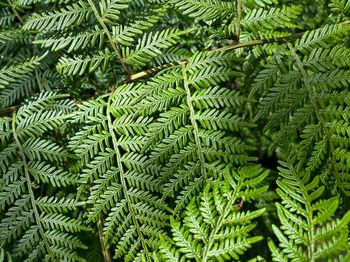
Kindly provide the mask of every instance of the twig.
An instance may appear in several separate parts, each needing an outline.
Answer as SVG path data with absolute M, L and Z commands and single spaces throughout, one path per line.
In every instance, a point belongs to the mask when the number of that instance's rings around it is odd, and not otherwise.
M 245 47 L 260 45 L 271 43 L 286 43 L 299 38 L 305 33 L 303 32 L 301 33 L 299 33 L 288 36 L 275 38 L 269 39 L 254 40 L 240 43 L 234 43 L 230 45 L 219 48 L 212 51 L 227 51 L 236 49 L 240 48 Z
M 19 109 L 20 105 L 16 105 L 14 106 L 8 107 L 0 110 L 0 117 L 3 116 L 8 115 L 6 114 L 11 113 L 17 111 Z
M 239 43 L 236 42 L 230 45 L 226 46 L 216 49 L 209 51 L 211 52 L 224 51 L 228 51 L 251 46 L 261 45 L 269 43 L 285 43 L 290 41 L 301 37 L 304 33 L 299 33 L 289 36 L 270 39 L 255 40 Z M 117 88 L 122 85 L 126 83 L 131 83 L 154 74 L 162 70 L 173 66 L 187 64 L 189 59 L 181 60 L 166 64 L 146 70 L 140 72 L 132 75 L 120 83 L 107 90 L 106 93 L 113 92 Z
M 163 65 L 139 72 L 135 74 L 131 75 L 126 79 L 114 86 L 108 89 L 107 89 L 106 93 L 114 92 L 115 89 L 124 84 L 131 83 L 143 78 L 145 78 L 151 75 L 153 75 L 167 68 L 169 68 L 173 66 L 187 64 L 188 62 L 187 58 L 186 60 L 181 60 L 169 63 Z

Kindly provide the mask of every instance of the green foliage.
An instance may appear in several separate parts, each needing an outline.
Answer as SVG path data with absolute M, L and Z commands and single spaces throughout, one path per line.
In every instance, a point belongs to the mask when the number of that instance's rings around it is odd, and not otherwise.
M 349 1 L 221 0 L 78 0 L 0 0 L 0 261 L 291 261 L 349 261 L 350 157 L 350 131 L 349 114 L 350 96 Z

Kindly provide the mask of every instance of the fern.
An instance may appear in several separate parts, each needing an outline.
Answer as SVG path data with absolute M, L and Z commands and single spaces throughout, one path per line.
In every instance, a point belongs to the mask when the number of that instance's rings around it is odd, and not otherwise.
M 78 25 L 84 22 L 85 19 L 92 15 L 92 11 L 90 7 L 82 1 L 67 6 L 56 11 L 52 11 L 47 13 L 39 14 L 33 14 L 32 18 L 22 27 L 25 29 L 32 29 L 49 31 L 50 30 L 60 30 L 64 29 L 73 25 Z
M 69 115 L 50 108 L 63 96 L 52 93 L 42 93 L 21 107 L 12 119 L 3 119 L 8 123 L 3 131 L 5 136 L 1 152 L 1 164 L 2 170 L 0 199 L 2 215 L 0 225 L 2 235 L 0 247 L 11 251 L 12 256 L 17 260 L 39 260 L 44 259 L 53 260 L 57 259 L 83 261 L 76 251 L 86 246 L 79 240 L 79 236 L 75 233 L 88 230 L 79 219 L 71 218 L 71 214 L 83 203 L 77 203 L 74 199 L 66 198 L 44 197 L 40 198 L 35 190 L 37 186 L 44 187 L 44 185 L 61 188 L 78 182 L 74 175 L 64 170 L 62 165 L 67 161 L 67 153 L 51 138 L 45 139 L 44 134 L 55 130 Z

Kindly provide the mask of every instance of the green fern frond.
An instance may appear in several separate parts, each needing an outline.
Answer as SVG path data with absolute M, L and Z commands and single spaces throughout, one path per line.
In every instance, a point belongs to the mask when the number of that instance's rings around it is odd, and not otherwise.
M 66 97 L 49 91 L 33 97 L 14 114 L 10 125 L 3 130 L 9 134 L 5 138 L 5 143 L 1 150 L 2 161 L 7 164 L 2 167 L 2 175 L 0 185 L 0 203 L 2 215 L 0 221 L 0 232 L 7 236 L 2 238 L 0 244 L 1 248 L 11 249 L 15 261 L 37 261 L 46 258 L 51 260 L 64 259 L 83 261 L 76 251 L 86 246 L 79 240 L 77 233 L 88 230 L 79 219 L 71 218 L 72 212 L 76 212 L 77 208 L 83 204 L 70 199 L 65 200 L 62 198 L 58 201 L 54 193 L 49 197 L 38 198 L 34 190 L 35 186 L 46 187 L 64 186 L 79 183 L 77 178 L 62 168 L 69 155 L 61 146 L 54 142 L 55 134 L 49 131 L 57 130 L 58 123 L 62 124 L 67 116 L 65 112 L 57 111 L 53 108 L 57 100 Z M 33 117 L 40 116 L 41 122 L 27 120 Z M 27 125 L 31 126 L 27 130 Z M 55 117 L 51 117 L 54 113 Z
M 330 4 L 329 5 L 332 9 L 333 12 L 338 12 L 340 11 L 346 14 L 347 13 L 350 11 L 350 5 L 349 1 L 345 0 L 332 0 Z
M 237 92 L 221 87 L 209 87 L 211 88 L 203 89 L 198 91 L 193 94 L 193 101 L 195 106 L 201 110 L 208 108 L 216 108 L 218 109 L 226 107 L 235 107 L 241 105 L 247 100 Z
M 99 3 L 101 15 L 101 19 L 107 24 L 115 22 L 119 20 L 119 16 L 121 12 L 122 11 L 128 8 L 129 4 L 130 4 L 131 0 L 104 0 Z
M 73 211 L 78 207 L 83 205 L 85 203 L 81 202 L 77 202 L 76 200 L 72 199 L 68 199 L 62 198 L 58 200 L 57 198 L 53 197 L 48 198 L 47 196 L 41 198 L 36 200 L 37 205 L 39 209 L 43 212 L 50 213 L 58 212 L 62 213 L 66 213 L 72 211 Z
M 323 48 L 314 49 L 307 58 L 303 61 L 303 66 L 307 67 L 316 72 L 321 71 L 325 72 L 329 70 L 334 69 L 341 67 L 349 67 L 350 63 L 350 50 L 345 47 L 337 46 L 331 49 L 321 49 Z
M 134 50 L 133 50 L 128 47 L 123 48 L 122 51 L 125 62 L 134 65 L 138 67 L 144 66 L 148 62 L 154 57 L 162 53 L 161 49 L 168 48 L 176 43 L 180 36 L 187 33 L 187 31 L 183 31 L 178 29 L 165 29 L 167 30 L 160 31 L 153 33 L 145 34 L 138 42 Z
M 282 224 L 280 229 L 274 225 L 273 229 L 280 243 L 279 249 L 272 243 L 269 244 L 273 257 L 274 261 L 280 261 L 281 257 L 285 261 L 291 261 L 291 258 L 297 258 L 302 261 L 316 261 L 320 259 L 333 259 L 341 261 L 349 249 L 347 241 L 342 241 L 348 238 L 348 229 L 347 225 L 350 218 L 350 213 L 348 212 L 341 218 L 334 218 L 334 214 L 338 206 L 338 200 L 336 197 L 326 200 L 320 200 L 324 187 L 319 185 L 320 176 L 311 177 L 309 173 L 302 172 L 298 173 L 293 169 L 290 169 L 286 163 L 284 168 L 280 168 L 280 175 L 281 179 L 277 181 L 279 188 L 277 192 L 283 200 L 282 205 L 277 203 L 277 209 L 279 218 Z
M 119 25 L 115 27 L 113 27 L 113 29 L 112 33 L 115 38 L 117 42 L 125 46 L 129 46 L 133 44 L 135 42 L 135 38 L 154 25 L 164 14 L 166 10 L 166 8 L 161 8 L 163 9 L 159 9 L 155 10 L 155 14 L 147 16 L 145 20 L 140 20 L 136 19 L 139 17 L 136 17 L 135 22 L 130 23 L 125 25 Z
M 0 95 L 0 106 L 1 108 L 5 108 L 13 104 L 16 100 L 23 99 L 29 97 L 33 90 L 35 90 L 37 83 L 34 77 L 33 78 L 33 73 L 29 73 L 25 78 L 24 76 L 25 79 L 18 81 L 18 79 L 14 80 L 17 81 L 8 85 L 3 89 L 1 90 Z
M 198 0 L 188 0 L 180 2 L 174 1 L 175 6 L 184 14 L 190 16 L 188 17 L 193 17 L 200 20 L 208 21 L 216 19 L 219 17 L 224 17 L 235 10 L 235 7 L 233 3 L 228 1 L 224 1 L 212 0 L 208 1 Z
M 350 101 L 349 0 L 306 0 L 297 2 L 273 0 L 100 0 L 14 0 L 0 3 L 0 261 L 133 261 L 137 262 L 160 261 L 350 261 L 349 231 L 350 161 Z
M 60 30 L 64 29 L 73 25 L 78 25 L 83 23 L 89 19 L 92 14 L 92 10 L 90 6 L 83 1 L 79 1 L 78 3 L 74 3 L 66 6 L 60 10 L 52 11 L 40 14 L 38 13 L 33 14 L 25 24 L 22 29 L 29 30 L 31 29 L 48 31 L 53 30 Z
M 349 26 L 347 25 L 338 24 L 334 24 L 332 25 L 327 25 L 322 28 L 321 28 L 311 31 L 305 33 L 300 40 L 297 40 L 296 46 L 296 50 L 297 50 L 303 53 L 307 53 L 311 51 L 313 50 L 311 49 L 318 47 L 329 48 L 329 43 L 338 39 L 343 35 L 349 30 Z
M 301 11 L 301 6 L 296 5 L 288 7 L 285 6 L 281 8 L 271 8 L 267 10 L 264 8 L 254 9 L 247 13 L 246 17 L 242 20 L 243 26 L 249 30 L 256 32 L 256 31 L 269 30 L 267 29 L 287 28 L 296 28 L 298 27 L 293 21 L 300 15 Z
M 95 222 L 102 217 L 106 220 L 103 228 L 105 243 L 108 247 L 113 247 L 115 258 L 121 257 L 131 261 L 139 256 L 139 252 L 145 252 L 146 257 L 156 245 L 152 242 L 154 237 L 150 233 L 164 234 L 161 228 L 166 225 L 167 216 L 165 203 L 159 200 L 155 193 L 157 188 L 151 185 L 154 176 L 149 176 L 150 186 L 140 179 L 140 175 L 144 170 L 139 166 L 143 166 L 142 158 L 133 153 L 141 150 L 140 143 L 150 121 L 147 117 L 120 117 L 117 111 L 115 116 L 111 114 L 118 102 L 124 103 L 125 96 L 129 94 L 132 98 L 135 93 L 127 92 L 121 88 L 121 92 L 111 96 L 107 105 L 107 117 L 97 119 L 98 129 L 94 128 L 95 123 L 93 119 L 98 117 L 106 105 L 102 103 L 88 103 L 82 106 L 83 111 L 74 121 L 81 121 L 85 116 L 90 120 L 87 124 L 92 125 L 92 129 L 88 128 L 77 133 L 73 139 L 75 152 L 79 157 L 81 177 L 87 185 L 92 184 L 91 192 L 83 192 L 87 189 L 84 185 L 80 187 L 81 195 L 88 193 L 88 201 L 90 205 L 86 212 L 87 222 Z M 123 155 L 119 152 L 123 149 L 127 151 Z M 102 132 L 100 136 L 94 132 Z M 133 245 L 133 241 L 137 241 L 137 245 Z M 128 213 L 128 217 L 123 216 Z M 148 231 L 144 231 L 146 227 Z
M 206 110 L 201 112 L 195 116 L 195 119 L 201 124 L 203 128 L 211 130 L 224 130 L 237 131 L 241 130 L 245 127 L 249 127 L 255 126 L 248 123 L 244 123 L 239 117 L 230 113 L 222 111 L 219 111 L 215 109 L 210 109 L 212 110 Z
M 105 51 L 100 51 L 96 54 L 85 56 L 80 55 L 72 58 L 61 57 L 59 62 L 57 65 L 57 69 L 60 74 L 71 75 L 76 75 L 74 74 L 82 75 L 86 71 L 92 72 L 98 67 L 102 65 L 105 69 L 109 61 L 113 59 L 114 55 L 113 53 L 106 49 Z
M 244 0 L 242 1 L 245 6 L 251 9 L 255 7 L 265 7 L 274 4 L 278 4 L 278 0 Z
M 105 35 L 103 30 L 102 30 L 96 25 L 92 30 L 81 32 L 77 34 L 69 33 L 65 33 L 62 37 L 62 33 L 58 34 L 51 37 L 47 37 L 36 41 L 34 43 L 40 44 L 44 47 L 49 48 L 54 51 L 60 50 L 68 47 L 67 52 L 76 51 L 80 49 L 84 49 L 88 47 L 92 47 L 97 46 L 101 47 L 103 42 L 105 41 Z
M 9 8 L 1 8 L 0 11 L 0 25 L 1 27 L 5 27 L 10 26 L 13 22 L 15 18 L 14 17 L 11 12 Z
M 29 78 L 30 75 L 35 69 L 39 64 L 39 62 L 44 56 L 40 57 L 33 57 L 27 61 L 24 62 L 20 64 L 15 64 L 3 67 L 0 70 L 0 88 L 3 88 L 11 83 Z
M 28 35 L 24 32 L 23 31 L 16 28 L 17 29 L 14 29 L 0 30 L 0 44 L 8 44 L 8 42 L 13 42 L 17 41 L 20 43 L 24 44 L 27 42 L 28 42 L 29 35 Z
M 223 180 L 216 180 L 207 183 L 204 190 L 199 199 L 194 197 L 186 209 L 184 219 L 171 219 L 172 232 L 173 236 L 171 243 L 162 238 L 162 244 L 159 251 L 160 261 L 174 261 L 169 259 L 174 257 L 176 262 L 188 258 L 192 258 L 196 261 L 208 261 L 212 259 L 225 260 L 233 259 L 238 260 L 240 255 L 244 253 L 253 244 L 261 240 L 261 237 L 257 236 L 250 237 L 249 235 L 256 225 L 252 221 L 263 214 L 265 210 L 263 209 L 245 212 L 240 210 L 239 200 L 249 202 L 259 196 L 266 188 L 260 190 L 261 184 L 268 174 L 259 167 L 255 167 L 243 168 L 237 172 L 227 167 Z M 246 183 L 250 183 L 246 179 L 256 181 L 251 189 L 245 188 Z M 247 193 L 255 187 L 257 193 L 253 195 L 249 193 Z

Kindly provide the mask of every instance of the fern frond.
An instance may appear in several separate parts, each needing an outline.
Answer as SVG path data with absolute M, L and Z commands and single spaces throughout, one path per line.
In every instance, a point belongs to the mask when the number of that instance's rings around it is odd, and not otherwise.
M 3 28 L 9 26 L 13 23 L 14 19 L 15 19 L 11 12 L 9 8 L 1 8 L 0 11 L 0 26 Z
M 224 1 L 212 0 L 208 1 L 198 0 L 188 0 L 180 2 L 174 1 L 175 6 L 184 14 L 197 19 L 201 20 L 208 21 L 224 17 L 230 13 L 235 11 L 235 7 L 232 2 Z
M 350 5 L 349 1 L 345 0 L 332 0 L 330 4 L 329 5 L 332 9 L 333 12 L 338 12 L 340 11 L 344 13 L 345 14 L 349 12 L 350 10 Z
M 10 249 L 15 261 L 37 261 L 46 258 L 50 260 L 67 259 L 78 261 L 83 261 L 76 251 L 85 247 L 76 233 L 88 230 L 80 220 L 71 218 L 72 212 L 76 212 L 77 208 L 83 204 L 70 199 L 64 200 L 63 190 L 59 201 L 54 194 L 50 197 L 38 198 L 34 192 L 35 184 L 44 187 L 43 182 L 47 187 L 64 186 L 79 183 L 77 178 L 61 167 L 66 163 L 69 154 L 55 140 L 57 139 L 52 131 L 56 131 L 59 123 L 63 123 L 63 119 L 67 117 L 66 113 L 53 108 L 58 100 L 66 97 L 49 91 L 33 97 L 23 105 L 13 117 L 11 123 L 11 127 L 3 131 L 8 132 L 7 141 L 2 151 L 3 161 L 7 163 L 2 169 L 2 176 L 0 185 L 0 205 L 2 215 L 0 219 L 0 233 L 6 235 L 0 242 L 0 247 Z M 40 124 L 29 120 L 38 117 L 42 120 Z M 56 117 L 52 117 L 52 113 L 56 114 Z M 60 118 L 62 122 L 57 122 Z
M 47 196 L 41 198 L 36 200 L 36 203 L 38 207 L 42 212 L 51 213 L 58 212 L 62 213 L 66 213 L 72 211 L 73 211 L 78 207 L 83 205 L 85 203 L 81 202 L 77 202 L 76 200 L 72 199 L 68 199 L 62 198 L 58 200 L 57 198 L 53 197 L 48 198 Z
M 173 257 L 177 259 L 192 258 L 196 261 L 206 261 L 210 259 L 228 260 L 229 259 L 239 259 L 239 255 L 243 254 L 252 244 L 261 240 L 261 237 L 256 236 L 250 237 L 249 235 L 256 225 L 250 222 L 263 214 L 265 210 L 262 209 L 251 212 L 240 211 L 239 207 L 235 204 L 241 197 L 246 201 L 250 201 L 257 198 L 262 191 L 258 189 L 261 185 L 261 183 L 268 174 L 258 167 L 242 168 L 238 173 L 231 169 L 227 168 L 224 180 L 218 180 L 207 183 L 200 199 L 193 198 L 191 202 L 186 208 L 184 220 L 171 218 L 172 233 L 173 235 L 173 243 L 166 243 L 164 239 L 160 248 L 161 261 L 168 261 L 169 257 Z M 259 193 L 254 195 L 250 195 L 245 192 L 245 179 L 252 179 L 260 182 L 255 183 L 254 185 Z M 263 190 L 267 190 L 266 186 Z
M 165 13 L 168 7 L 164 5 L 163 7 L 152 10 L 148 13 L 146 17 L 141 12 L 140 17 L 136 16 L 134 21 L 129 23 L 125 25 L 119 25 L 113 28 L 112 33 L 118 43 L 123 44 L 121 45 L 129 46 L 135 41 L 135 37 L 142 34 L 145 31 L 154 25 Z M 142 21 L 137 18 L 142 18 Z
M 251 9 L 255 7 L 265 7 L 273 4 L 277 4 L 278 2 L 278 0 L 244 0 L 242 1 L 244 5 Z
M 107 24 L 115 22 L 119 20 L 119 16 L 122 10 L 123 10 L 127 9 L 131 1 L 132 0 L 104 0 L 99 3 L 101 15 L 101 19 Z
M 56 30 L 60 30 L 64 29 L 73 25 L 78 25 L 88 20 L 92 13 L 91 7 L 83 1 L 80 1 L 77 3 L 70 4 L 59 10 L 46 12 L 41 14 L 37 13 L 33 14 L 25 24 L 22 28 L 26 30 L 33 29 L 42 31 Z
M 303 61 L 303 66 L 307 67 L 316 72 L 321 71 L 325 72 L 328 70 L 335 69 L 338 67 L 348 67 L 350 64 L 350 50 L 345 47 L 337 46 L 331 49 L 321 49 L 323 48 L 314 49 L 307 58 Z
M 271 8 L 267 10 L 265 8 L 255 9 L 248 12 L 246 16 L 242 21 L 244 27 L 250 30 L 255 32 L 264 30 L 280 28 L 295 28 L 299 27 L 292 21 L 298 17 L 301 12 L 301 6 L 296 5 L 288 7 L 285 6 L 281 8 Z
M 166 204 L 158 199 L 155 193 L 157 188 L 151 185 L 154 176 L 150 176 L 148 181 L 141 179 L 140 174 L 144 171 L 143 166 L 144 159 L 138 154 L 133 153 L 141 150 L 140 143 L 151 119 L 147 117 L 141 117 L 135 118 L 125 115 L 121 117 L 117 111 L 115 116 L 111 114 L 119 102 L 124 103 L 123 101 L 128 94 L 134 97 L 135 93 L 127 92 L 121 88 L 121 92 L 111 95 L 107 107 L 107 117 L 99 118 L 99 129 L 95 129 L 93 121 L 87 122 L 93 128 L 76 134 L 76 138 L 73 138 L 75 151 L 80 160 L 79 169 L 82 178 L 87 185 L 92 184 L 91 192 L 87 192 L 89 207 L 86 212 L 87 222 L 95 222 L 102 217 L 106 220 L 103 230 L 105 244 L 113 249 L 115 258 L 122 257 L 130 262 L 144 252 L 149 257 L 148 251 L 158 246 L 153 241 L 154 236 L 150 232 L 156 234 L 164 234 L 161 229 L 166 225 Z M 76 117 L 76 121 L 84 116 L 91 120 L 99 116 L 105 107 L 103 103 L 92 104 L 83 105 L 81 115 Z M 86 188 L 84 184 L 80 189 L 80 195 L 85 194 Z M 123 155 L 119 152 L 123 149 L 127 151 Z M 102 132 L 100 135 L 94 132 Z M 128 213 L 128 217 L 123 216 Z
M 88 47 L 92 47 L 97 46 L 101 47 L 103 42 L 105 41 L 105 36 L 103 31 L 96 25 L 93 30 L 89 30 L 76 34 L 70 33 L 66 33 L 63 37 L 61 33 L 56 36 L 48 37 L 35 41 L 35 43 L 40 44 L 44 47 L 50 48 L 51 50 L 56 51 L 63 49 L 68 47 L 67 52 L 71 52 L 76 51 L 80 49 L 84 49 Z
M 134 65 L 138 67 L 144 66 L 148 62 L 154 57 L 162 53 L 161 49 L 168 48 L 176 43 L 180 36 L 187 33 L 187 31 L 183 31 L 178 29 L 165 29 L 167 30 L 160 31 L 153 33 L 145 34 L 138 42 L 134 50 L 133 50 L 128 47 L 123 48 L 122 51 L 125 62 Z
M 40 57 L 33 57 L 27 61 L 24 62 L 20 64 L 15 64 L 3 67 L 0 70 L 0 88 L 2 88 L 12 83 L 22 80 L 24 80 L 30 76 L 30 72 L 31 74 L 39 64 L 39 62 L 44 56 Z
M 280 248 L 276 248 L 274 244 L 270 242 L 270 247 L 275 261 L 283 257 L 285 261 L 292 261 L 286 257 L 297 258 L 304 261 L 315 261 L 319 259 L 330 259 L 341 260 L 343 256 L 349 251 L 348 242 L 340 239 L 347 239 L 349 234 L 347 226 L 350 218 L 350 212 L 346 213 L 343 218 L 334 218 L 334 214 L 338 206 L 338 200 L 336 197 L 326 200 L 321 200 L 320 197 L 325 187 L 319 186 L 320 176 L 311 177 L 310 173 L 297 172 L 284 163 L 285 168 L 280 168 L 280 175 L 281 179 L 277 181 L 279 188 L 277 192 L 283 200 L 282 205 L 277 203 L 277 209 L 279 218 L 282 224 L 281 230 L 274 226 L 273 229 L 280 243 Z M 339 245 L 340 241 L 344 244 Z
M 331 42 L 335 40 L 340 38 L 343 35 L 349 30 L 349 26 L 347 25 L 338 24 L 334 24 L 332 25 L 327 25 L 322 28 L 321 28 L 311 31 L 305 33 L 300 40 L 297 40 L 296 46 L 296 50 L 297 50 L 303 53 L 307 53 L 311 51 L 312 51 L 313 48 L 318 47 L 329 48 L 329 42 Z
M 194 93 L 193 98 L 194 105 L 201 110 L 208 108 L 216 108 L 218 109 L 226 107 L 235 107 L 240 105 L 247 100 L 237 92 L 221 87 L 212 87 L 207 89 L 203 89 Z
M 61 57 L 59 62 L 57 65 L 57 69 L 60 74 L 69 75 L 76 75 L 74 74 L 82 75 L 86 71 L 91 72 L 100 66 L 106 67 L 108 62 L 114 57 L 114 54 L 107 49 L 104 51 L 100 51 L 92 55 L 84 56 L 80 55 L 72 58 Z

